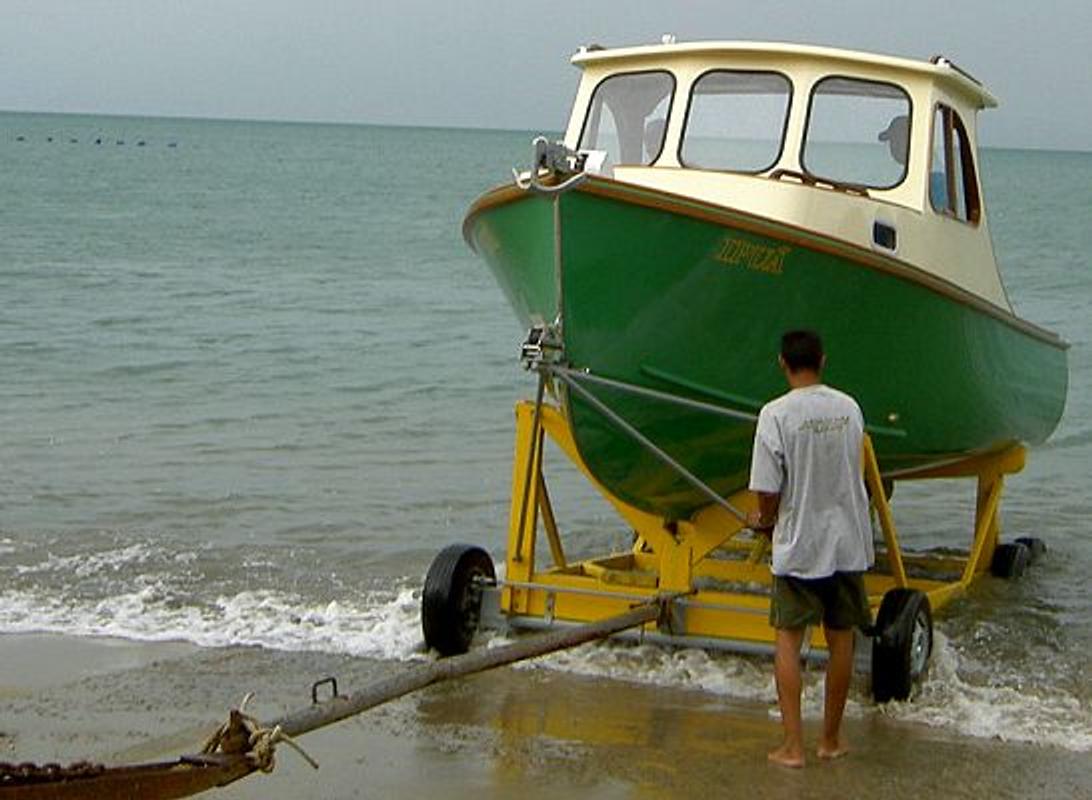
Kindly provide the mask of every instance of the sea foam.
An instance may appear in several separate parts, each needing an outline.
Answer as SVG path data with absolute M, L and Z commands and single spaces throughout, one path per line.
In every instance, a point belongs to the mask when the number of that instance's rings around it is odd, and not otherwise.
M 367 593 L 352 601 L 337 599 L 319 603 L 288 592 L 253 590 L 221 596 L 202 606 L 180 603 L 163 581 L 150 581 L 135 590 L 87 603 L 11 590 L 0 593 L 0 632 L 50 632 L 73 635 L 112 636 L 148 641 L 187 641 L 203 647 L 258 646 L 278 650 L 328 652 L 391 660 L 418 660 L 425 657 L 419 622 L 420 593 L 407 579 L 390 590 Z M 912 702 L 876 706 L 867 696 L 867 678 L 857 680 L 847 708 L 849 718 L 878 713 L 901 721 L 931 726 L 964 735 L 1051 746 L 1082 752 L 1092 751 L 1092 712 L 1076 698 L 1063 692 L 977 684 L 964 675 L 978 670 L 938 629 L 930 674 Z M 578 675 L 705 692 L 716 696 L 769 704 L 771 716 L 776 714 L 776 693 L 769 659 L 689 649 L 610 641 L 590 644 L 534 660 L 520 668 L 555 670 Z M 822 717 L 823 669 L 811 666 L 804 673 L 804 715 L 812 720 Z M 509 641 L 504 635 L 487 633 L 480 637 L 480 646 L 497 647 Z M 98 568 L 110 570 L 121 556 L 98 561 Z M 134 549 L 123 556 L 130 561 L 144 557 Z M 51 568 L 71 565 L 58 558 Z
M 409 659 L 423 652 L 418 616 L 419 602 L 412 588 L 367 594 L 361 602 L 313 602 L 289 593 L 264 590 L 243 592 L 219 597 L 205 606 L 180 605 L 159 581 L 135 590 L 84 604 L 17 591 L 0 592 L 0 632 L 48 632 L 73 635 L 112 636 L 145 641 L 185 641 L 204 647 L 253 646 L 292 651 L 321 651 L 384 659 Z

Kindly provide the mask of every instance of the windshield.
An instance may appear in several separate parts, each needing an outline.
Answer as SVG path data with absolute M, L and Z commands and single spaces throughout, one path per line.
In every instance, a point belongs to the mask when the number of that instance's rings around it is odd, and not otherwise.
M 785 76 L 772 72 L 718 71 L 707 72 L 696 81 L 692 90 L 680 158 L 685 167 L 758 173 L 772 167 L 780 156 L 791 96 L 791 84 Z
M 911 106 L 909 96 L 900 88 L 889 83 L 836 77 L 820 80 L 813 90 L 802 159 L 805 170 L 816 177 L 874 188 L 891 188 L 901 183 L 905 176 L 908 156 Z
M 606 151 L 613 164 L 647 165 L 656 160 L 662 150 L 675 83 L 671 73 L 657 71 L 614 75 L 601 82 L 596 88 L 591 101 L 579 145 L 580 149 Z

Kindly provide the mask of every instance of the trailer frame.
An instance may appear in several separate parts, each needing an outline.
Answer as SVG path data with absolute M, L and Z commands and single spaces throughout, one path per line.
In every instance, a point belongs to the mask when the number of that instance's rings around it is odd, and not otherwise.
M 483 590 L 482 626 L 518 629 L 543 629 L 596 621 L 667 593 L 676 596 L 670 615 L 623 634 L 638 640 L 747 653 L 772 653 L 775 633 L 768 620 L 771 573 L 768 563 L 769 539 L 748 529 L 743 515 L 755 508 L 755 497 L 746 489 L 702 508 L 688 520 L 667 520 L 622 501 L 595 479 L 581 458 L 567 421 L 559 408 L 542 399 L 541 383 L 539 397 L 517 403 L 511 499 L 504 576 Z M 882 475 L 870 438 L 866 436 L 862 463 L 874 518 L 882 532 L 883 545 L 877 549 L 877 566 L 864 575 L 870 606 L 875 613 L 891 589 L 913 589 L 926 594 L 932 611 L 943 609 L 991 567 L 1001 532 L 1000 504 L 1005 476 L 1021 471 L 1026 461 L 1026 449 L 1020 444 L 914 471 Z M 968 550 L 912 553 L 903 550 L 888 497 L 895 483 L 906 481 L 975 478 L 975 520 Z M 635 536 L 631 549 L 576 561 L 568 560 L 545 476 L 544 451 L 549 438 L 613 507 Z M 805 638 L 805 656 L 822 661 L 827 656 L 822 631 L 816 627 Z M 867 672 L 872 635 L 859 636 L 857 668 Z M 536 553 L 540 530 L 548 545 L 550 564 L 539 565 Z

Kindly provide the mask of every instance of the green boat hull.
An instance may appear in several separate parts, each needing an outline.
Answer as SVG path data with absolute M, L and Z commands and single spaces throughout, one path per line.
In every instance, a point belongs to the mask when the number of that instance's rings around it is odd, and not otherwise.
M 824 380 L 858 398 L 884 472 L 913 469 L 1019 442 L 1035 445 L 1051 435 L 1064 409 L 1068 376 L 1065 346 L 1060 340 L 895 261 L 828 238 L 736 212 L 609 181 L 594 180 L 554 197 L 498 192 L 481 200 L 466 219 L 466 238 L 490 266 L 524 326 L 560 319 L 566 360 L 571 367 L 628 384 L 752 414 L 786 388 L 776 360 L 780 333 L 796 327 L 820 331 L 829 357 Z M 723 496 L 746 486 L 754 424 L 609 387 L 587 385 L 600 400 Z M 561 399 L 581 456 L 595 477 L 620 499 L 668 518 L 686 518 L 709 500 L 575 392 L 562 392 Z

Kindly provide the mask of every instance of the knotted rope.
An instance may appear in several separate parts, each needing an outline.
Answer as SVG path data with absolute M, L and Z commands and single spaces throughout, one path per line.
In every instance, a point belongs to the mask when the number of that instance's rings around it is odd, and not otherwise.
M 210 755 L 218 752 L 228 755 L 246 756 L 257 769 L 268 774 L 275 768 L 275 753 L 276 745 L 283 742 L 291 747 L 315 770 L 320 766 L 302 747 L 283 731 L 281 726 L 265 727 L 254 717 L 245 712 L 245 708 L 254 695 L 252 691 L 244 697 L 238 708 L 231 710 L 228 718 L 208 739 L 201 750 L 201 754 Z

